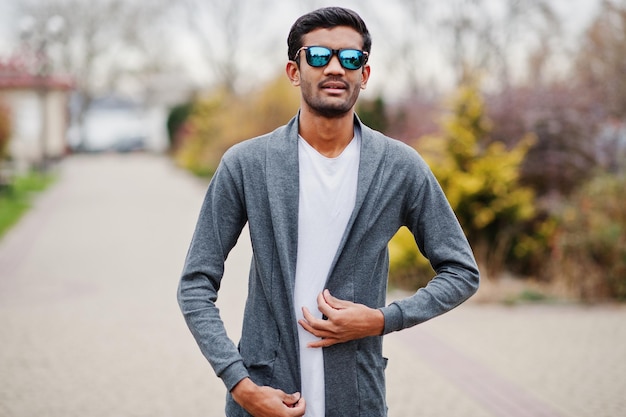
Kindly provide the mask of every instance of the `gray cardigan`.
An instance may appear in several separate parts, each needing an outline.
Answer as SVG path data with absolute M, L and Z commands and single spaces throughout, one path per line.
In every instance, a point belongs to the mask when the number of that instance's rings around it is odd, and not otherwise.
M 178 291 L 178 300 L 187 323 L 201 350 L 229 391 L 242 379 L 249 376 L 255 383 L 281 389 L 288 393 L 300 391 L 297 326 L 293 303 L 293 292 L 296 267 L 299 181 L 298 158 L 298 116 L 270 134 L 238 143 L 226 152 L 209 186 L 185 263 Z M 380 309 L 385 317 L 384 334 L 413 326 L 450 310 L 471 296 L 478 288 L 479 274 L 470 246 L 439 185 L 426 164 L 414 149 L 364 126 L 355 116 L 355 123 L 362 133 L 362 143 L 356 204 L 330 270 L 326 286 L 334 296 Z M 386 416 L 384 369 L 387 361 L 382 355 L 382 337 L 370 337 L 324 348 L 324 364 L 326 379 L 326 417 L 366 416 Z M 215 304 L 224 270 L 224 262 L 248 222 L 253 252 L 241 340 L 237 346 L 229 339 Z M 437 274 L 428 285 L 411 296 L 385 306 L 389 258 L 386 244 L 403 224 L 410 229 L 421 252 L 428 258 Z M 228 395 L 225 415 L 232 417 L 249 415 Z

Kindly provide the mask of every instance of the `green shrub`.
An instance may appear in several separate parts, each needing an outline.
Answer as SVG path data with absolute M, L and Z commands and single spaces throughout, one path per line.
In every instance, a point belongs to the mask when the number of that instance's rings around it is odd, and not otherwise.
M 194 101 L 188 102 L 174 106 L 170 111 L 167 120 L 167 129 L 170 149 L 174 148 L 178 136 L 183 133 L 181 130 L 184 126 L 186 121 L 193 111 Z
M 44 190 L 54 181 L 54 177 L 48 174 L 42 174 L 37 172 L 33 172 L 27 175 L 16 177 L 12 184 L 0 192 L 0 237 L 4 235 L 12 226 L 16 224 L 23 214 L 30 208 L 32 199 L 35 194 Z
M 357 107 L 357 112 L 361 121 L 369 127 L 384 133 L 389 128 L 389 121 L 387 117 L 385 101 L 381 96 L 379 96 L 372 100 L 368 100 L 360 99 Z

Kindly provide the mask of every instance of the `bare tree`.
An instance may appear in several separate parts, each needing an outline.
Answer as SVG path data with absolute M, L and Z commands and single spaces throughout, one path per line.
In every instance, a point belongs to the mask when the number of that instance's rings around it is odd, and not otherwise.
M 400 7 L 400 13 L 397 18 L 384 20 L 382 24 L 387 26 L 385 33 L 386 37 L 391 37 L 388 42 L 391 48 L 396 54 L 397 59 L 389 60 L 390 65 L 389 72 L 395 72 L 406 84 L 405 90 L 408 96 L 415 96 L 422 93 L 424 88 L 423 83 L 425 76 L 425 61 L 430 58 L 426 46 L 431 44 L 432 34 L 431 20 L 434 14 L 433 10 L 436 3 L 432 0 L 397 0 Z
M 18 9 L 22 19 L 22 37 L 26 46 L 30 40 L 36 39 L 39 44 L 45 44 L 45 61 L 51 71 L 61 72 L 72 76 L 82 99 L 78 111 L 79 124 L 82 124 L 84 113 L 95 96 L 115 87 L 121 78 L 130 74 L 137 74 L 147 71 L 153 71 L 162 65 L 162 58 L 152 53 L 156 26 L 165 6 L 164 1 L 140 2 L 130 2 L 122 0 L 102 0 L 91 2 L 79 0 L 27 0 L 18 4 Z M 54 30 L 50 31 L 52 25 Z
M 584 91 L 591 92 L 603 106 L 608 114 L 622 118 L 626 118 L 626 0 L 603 0 L 598 15 L 587 30 L 583 38 L 580 50 L 576 58 L 576 77 Z
M 484 0 L 451 0 L 444 2 L 434 2 L 430 0 L 397 0 L 403 11 L 403 19 L 407 21 L 404 41 L 401 47 L 404 67 L 410 74 L 408 78 L 415 80 L 420 69 L 419 63 L 423 56 L 423 42 L 431 42 L 445 59 L 454 75 L 455 84 L 461 83 L 471 74 L 479 73 L 489 75 L 498 85 L 506 87 L 511 81 L 513 67 L 519 67 L 520 53 L 527 49 L 533 39 L 539 39 L 541 44 L 547 36 L 558 33 L 558 22 L 548 0 L 512 0 L 504 2 L 495 2 Z
M 441 27 L 448 32 L 451 39 L 451 60 L 457 71 L 457 81 L 462 82 L 469 73 L 480 72 L 490 74 L 501 87 L 510 86 L 513 67 L 520 67 L 524 60 L 521 56 L 533 40 L 542 45 L 547 45 L 546 38 L 559 32 L 558 22 L 548 0 L 513 0 L 496 4 L 483 0 L 457 0 L 450 18 L 445 20 Z
M 512 0 L 503 3 L 504 10 L 500 24 L 500 36 L 496 37 L 491 43 L 496 64 L 499 71 L 499 80 L 501 85 L 506 88 L 510 86 L 513 76 L 511 68 L 527 64 L 528 79 L 537 82 L 546 77 L 545 68 L 554 53 L 555 45 L 561 41 L 562 33 L 560 21 L 549 0 Z M 510 52 L 517 50 L 524 52 L 525 56 L 516 57 Z
M 184 0 L 179 4 L 183 7 L 185 26 L 197 44 L 198 55 L 202 57 L 213 73 L 216 83 L 230 92 L 235 92 L 240 86 L 242 78 L 248 69 L 245 65 L 250 62 L 245 55 L 250 55 L 252 50 L 266 48 L 259 41 L 268 39 L 267 31 L 270 27 L 267 20 L 258 18 L 272 9 L 267 0 Z

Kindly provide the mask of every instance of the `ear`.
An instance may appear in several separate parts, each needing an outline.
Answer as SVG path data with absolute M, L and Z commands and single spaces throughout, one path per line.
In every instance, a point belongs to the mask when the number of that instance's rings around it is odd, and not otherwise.
M 368 65 L 366 64 L 363 68 L 362 72 L 361 89 L 364 90 L 366 89 L 366 86 L 370 76 L 371 69 L 370 65 Z
M 288 61 L 286 67 L 286 72 L 287 76 L 294 87 L 300 86 L 300 71 L 298 66 L 295 61 Z

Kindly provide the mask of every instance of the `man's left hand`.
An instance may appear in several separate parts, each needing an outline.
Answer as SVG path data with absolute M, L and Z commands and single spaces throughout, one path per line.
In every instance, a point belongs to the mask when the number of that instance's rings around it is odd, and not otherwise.
M 319 319 L 313 316 L 307 308 L 303 306 L 304 319 L 299 320 L 299 323 L 306 331 L 322 339 L 306 345 L 313 348 L 324 347 L 370 336 L 377 336 L 382 334 L 384 329 L 384 317 L 382 311 L 370 307 L 333 297 L 328 290 L 324 290 L 317 298 L 319 311 L 328 319 Z

